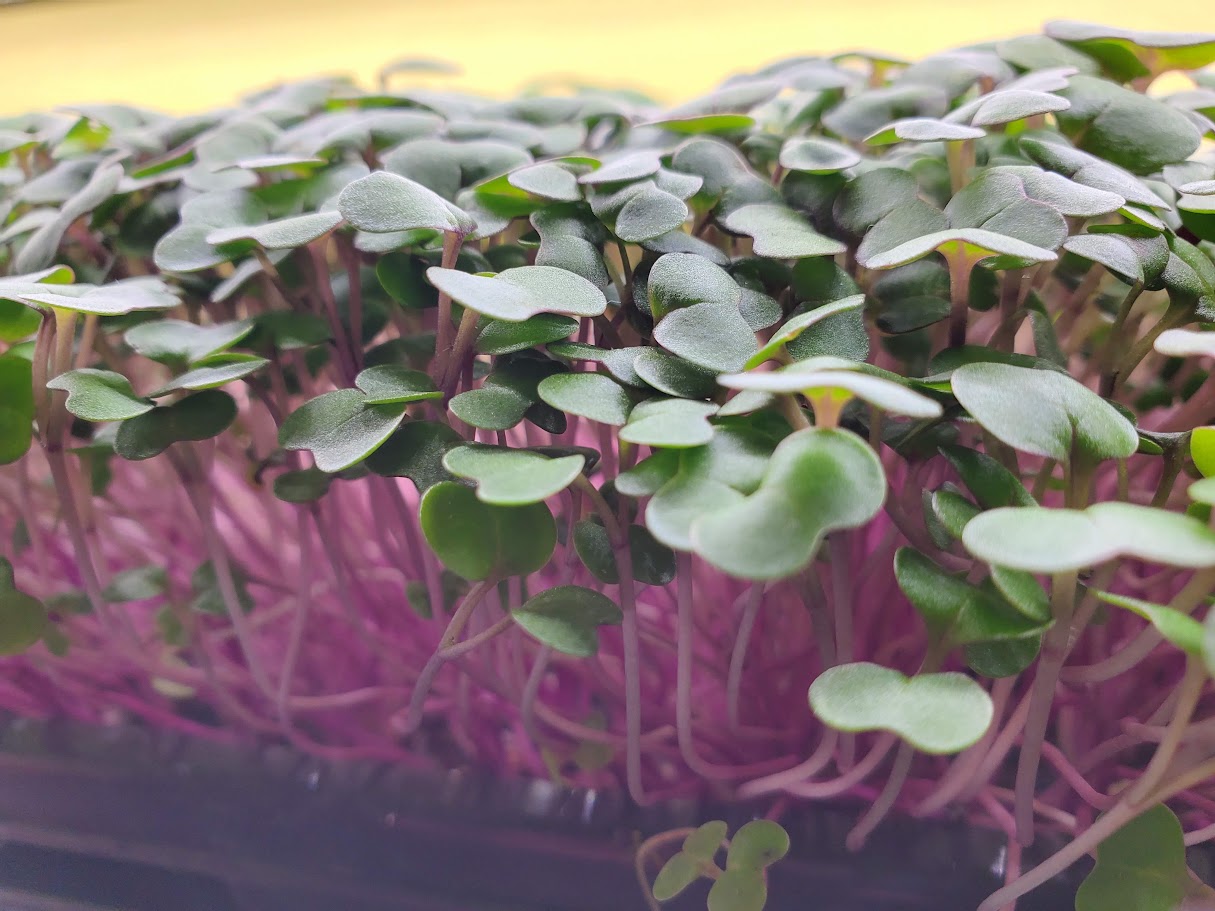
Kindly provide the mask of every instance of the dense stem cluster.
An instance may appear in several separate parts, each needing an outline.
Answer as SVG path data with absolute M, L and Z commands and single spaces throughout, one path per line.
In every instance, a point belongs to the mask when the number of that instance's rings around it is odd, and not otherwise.
M 964 818 L 1008 833 L 1007 886 L 981 908 L 996 911 L 1167 801 L 1190 845 L 1215 839 L 1211 634 L 1200 625 L 1215 589 L 1215 533 L 1210 529 L 1215 408 L 1208 378 L 1215 314 L 1215 165 L 1206 149 L 1215 79 L 1162 101 L 1139 93 L 1162 71 L 1198 69 L 1215 57 L 1215 39 L 1122 34 L 1062 23 L 1049 33 L 903 64 L 855 55 L 777 63 L 671 112 L 612 92 L 494 102 L 431 89 L 371 95 L 332 81 L 261 92 L 233 111 L 178 120 L 119 106 L 0 123 L 0 457 L 0 669 L 0 706 L 19 715 L 153 725 L 222 740 L 282 740 L 319 757 L 462 766 L 628 793 L 639 803 L 703 795 L 774 802 L 848 800 L 865 807 L 847 843 L 857 849 L 889 813 Z M 1073 837 L 1054 859 L 1021 872 L 1021 850 L 1045 830 Z M 718 877 L 711 851 L 687 869 Z

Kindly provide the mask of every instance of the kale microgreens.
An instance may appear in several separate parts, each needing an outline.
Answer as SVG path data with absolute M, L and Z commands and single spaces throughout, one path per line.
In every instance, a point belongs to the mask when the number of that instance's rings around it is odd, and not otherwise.
M 997 911 L 1090 853 L 1097 861 L 1077 898 L 1078 911 L 1165 911 L 1210 905 L 1212 893 L 1188 872 L 1184 848 L 1214 840 L 1215 549 L 1215 153 L 1215 36 L 1140 32 L 1056 22 L 1041 34 L 963 48 L 911 63 L 869 54 L 796 58 L 732 77 L 716 91 L 670 110 L 634 93 L 587 89 L 495 101 L 451 90 L 390 88 L 432 62 L 393 65 L 374 94 L 336 78 L 268 88 L 223 111 L 177 118 L 131 106 L 101 105 L 0 119 L 0 703 L 20 715 L 129 716 L 205 734 L 203 718 L 327 757 L 466 763 L 593 788 L 622 788 L 639 804 L 709 793 L 760 802 L 769 819 L 664 833 L 641 846 L 637 869 L 656 903 L 706 877 L 710 911 L 759 911 L 788 840 L 775 818 L 798 801 L 845 799 L 865 806 L 846 842 L 857 849 L 888 814 L 959 817 L 1008 835 L 1007 881 L 979 910 Z M 1024 871 L 1020 851 L 1042 833 L 1065 836 L 1060 852 Z M 1193 87 L 1159 92 L 1165 72 Z

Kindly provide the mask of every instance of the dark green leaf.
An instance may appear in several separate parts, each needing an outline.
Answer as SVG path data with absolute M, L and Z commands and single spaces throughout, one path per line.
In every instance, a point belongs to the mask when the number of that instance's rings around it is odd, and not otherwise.
M 409 478 L 422 493 L 439 482 L 451 480 L 451 474 L 442 466 L 443 458 L 449 449 L 464 442 L 463 438 L 448 425 L 429 421 L 406 421 L 377 449 L 366 459 L 366 464 L 374 473 L 384 476 Z
M 1078 890 L 1075 901 L 1076 911 L 1103 911 L 1115 907 L 1129 911 L 1181 911 L 1188 895 L 1197 898 L 1196 907 L 1209 903 L 1209 889 L 1205 900 L 1199 897 L 1204 889 L 1190 874 L 1186 862 L 1184 838 L 1180 822 L 1170 809 L 1161 804 L 1148 809 L 1101 842 L 1097 849 L 1097 862 Z
M 1199 130 L 1179 111 L 1161 101 L 1095 77 L 1079 75 L 1072 78 L 1068 87 L 1061 93 L 1071 104 L 1070 108 L 1055 115 L 1061 130 L 1075 141 L 1077 147 L 1136 174 L 1150 174 L 1169 164 L 1184 161 L 1198 148 L 1201 138 Z
M 543 504 L 514 507 L 494 506 L 480 502 L 471 488 L 452 482 L 440 482 L 429 488 L 423 496 L 420 508 L 420 519 L 427 542 L 447 568 L 470 581 L 533 573 L 549 561 L 556 542 L 556 527 L 551 514 Z
M 254 328 L 254 322 L 246 320 L 202 326 L 176 319 L 164 319 L 135 325 L 124 334 L 124 341 L 137 352 L 151 359 L 164 362 L 192 364 L 225 351 L 247 337 Z
M 114 443 L 114 451 L 123 458 L 130 460 L 144 460 L 160 454 L 176 442 L 205 440 L 222 433 L 237 417 L 236 401 L 228 394 L 218 390 L 208 390 L 193 394 L 172 404 L 159 406 L 146 413 L 125 421 L 119 427 Z
M 327 472 L 337 472 L 357 464 L 377 449 L 402 422 L 407 405 L 400 401 L 389 404 L 370 404 L 367 396 L 359 389 L 342 389 L 321 395 L 296 409 L 284 422 L 279 431 L 279 443 L 286 449 L 311 450 L 318 468 Z
M 633 574 L 636 581 L 648 585 L 666 585 L 676 577 L 676 559 L 672 550 L 657 542 L 649 531 L 642 526 L 630 525 L 628 531 Z M 606 528 L 598 521 L 587 519 L 576 524 L 574 532 L 574 544 L 579 557 L 595 577 L 608 584 L 618 584 L 619 572 L 615 555 Z
M 870 520 L 881 507 L 885 493 L 884 473 L 873 451 L 855 435 L 838 430 L 810 429 L 790 435 L 776 448 L 759 489 L 748 498 L 713 510 L 694 521 L 691 535 L 697 553 L 720 568 L 742 579 L 780 579 L 800 571 L 813 557 L 824 535 L 831 530 L 856 527 Z
M 597 630 L 598 626 L 620 624 L 623 614 L 616 604 L 603 595 L 590 589 L 574 585 L 564 585 L 542 591 L 511 612 L 513 619 L 533 637 L 560 652 L 578 657 L 591 657 L 598 649 Z
M 553 313 L 541 313 L 522 322 L 511 322 L 503 320 L 491 320 L 479 333 L 475 346 L 477 352 L 481 354 L 502 355 L 566 339 L 577 331 L 579 324 L 577 319 Z
M 441 398 L 442 394 L 434 385 L 429 376 L 422 372 L 395 365 L 382 365 L 366 368 L 355 377 L 355 384 L 367 396 L 363 404 L 367 406 L 414 402 Z

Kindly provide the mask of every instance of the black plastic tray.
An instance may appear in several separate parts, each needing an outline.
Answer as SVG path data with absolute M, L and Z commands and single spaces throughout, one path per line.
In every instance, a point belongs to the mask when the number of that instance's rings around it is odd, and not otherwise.
M 619 795 L 558 788 L 546 782 L 497 781 L 471 772 L 421 773 L 373 763 L 324 764 L 281 747 L 235 748 L 134 728 L 111 730 L 71 724 L 9 721 L 0 734 L 0 907 L 7 911 L 543 911 L 624 911 L 646 907 L 633 871 L 633 848 L 640 837 L 716 817 L 739 825 L 760 808 L 687 802 L 642 810 L 630 805 Z M 894 820 L 880 828 L 865 851 L 851 855 L 841 848 L 857 809 L 808 805 L 782 819 L 793 839 L 792 855 L 772 869 L 768 911 L 971 911 L 996 885 L 1002 837 L 956 825 Z M 1019 905 L 1022 911 L 1071 911 L 1075 877 L 1039 890 Z M 674 911 L 704 908 L 704 890 L 693 889 L 667 906 Z

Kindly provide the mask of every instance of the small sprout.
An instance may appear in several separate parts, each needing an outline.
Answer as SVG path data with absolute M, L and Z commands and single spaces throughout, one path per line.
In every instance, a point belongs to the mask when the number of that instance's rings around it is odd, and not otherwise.
M 790 842 L 787 832 L 777 823 L 763 819 L 745 823 L 726 843 L 727 825 L 720 820 L 704 823 L 684 839 L 682 849 L 670 858 L 659 871 L 651 891 L 655 900 L 661 902 L 675 898 L 699 878 L 707 877 L 712 880 L 707 899 L 708 911 L 762 911 L 767 901 L 767 869 L 788 854 Z M 714 861 L 724 842 L 728 848 L 724 870 Z M 666 840 L 666 834 L 655 838 Z

